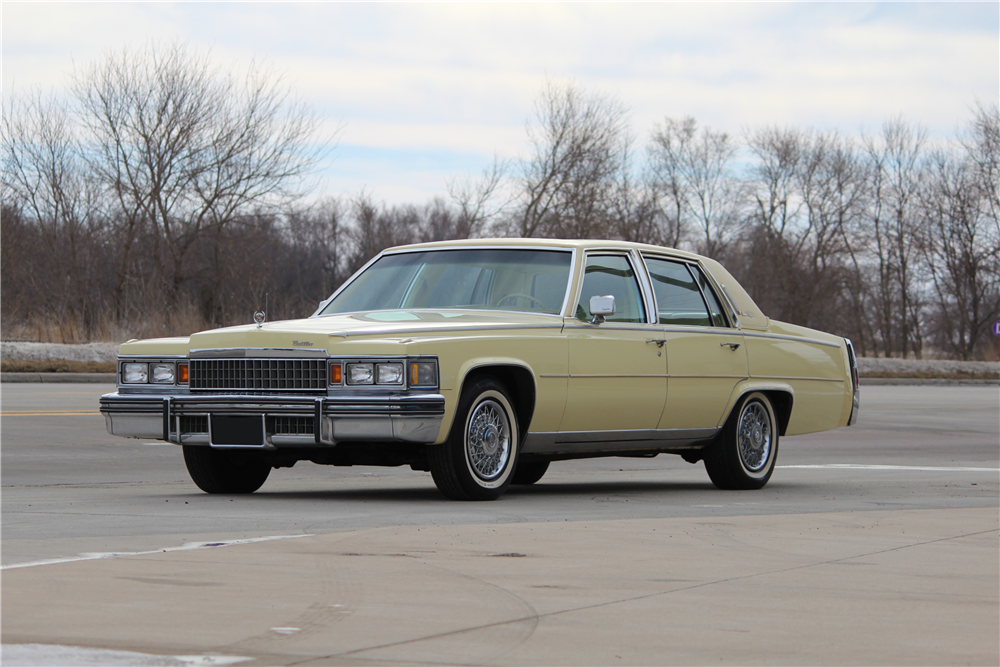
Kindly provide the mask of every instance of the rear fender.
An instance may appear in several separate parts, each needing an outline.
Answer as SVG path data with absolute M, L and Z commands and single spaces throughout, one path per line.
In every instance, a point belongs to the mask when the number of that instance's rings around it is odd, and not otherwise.
M 721 428 L 728 420 L 732 412 L 744 396 L 750 393 L 757 392 L 764 393 L 770 401 L 776 417 L 779 423 L 779 435 L 784 436 L 788 426 L 793 408 L 795 391 L 789 383 L 769 381 L 756 381 L 752 378 L 739 383 L 734 389 L 722 418 L 717 426 Z

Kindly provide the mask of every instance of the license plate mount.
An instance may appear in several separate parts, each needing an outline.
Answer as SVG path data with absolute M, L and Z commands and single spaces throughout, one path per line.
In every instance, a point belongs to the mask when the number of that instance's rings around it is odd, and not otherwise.
M 211 444 L 215 446 L 232 447 L 264 447 L 264 419 L 259 415 L 211 415 L 210 422 Z

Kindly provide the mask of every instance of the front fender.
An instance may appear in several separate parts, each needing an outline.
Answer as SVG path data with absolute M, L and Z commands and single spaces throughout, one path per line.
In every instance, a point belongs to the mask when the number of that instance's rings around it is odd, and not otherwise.
M 536 404 L 540 399 L 548 412 L 552 410 L 553 397 L 549 391 L 540 397 L 538 387 L 538 376 L 528 362 L 514 357 L 492 356 L 468 359 L 460 365 L 455 374 L 456 382 L 452 393 L 453 399 L 447 407 L 437 445 L 447 439 L 454 421 L 458 403 L 463 390 L 471 375 L 490 374 L 494 375 L 507 386 L 518 415 L 522 443 L 535 414 Z M 564 389 L 555 401 L 565 401 Z M 559 404 L 560 418 L 563 405 Z

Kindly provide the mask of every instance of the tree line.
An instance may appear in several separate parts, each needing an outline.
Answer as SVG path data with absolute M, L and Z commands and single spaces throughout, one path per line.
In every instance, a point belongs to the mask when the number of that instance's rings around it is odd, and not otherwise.
M 2 125 L 2 214 L 0 218 L 0 312 L 4 337 L 72 341 L 184 334 L 207 327 L 250 322 L 254 310 L 267 309 L 269 319 L 303 316 L 384 247 L 412 242 L 492 236 L 622 239 L 694 250 L 724 262 L 770 317 L 849 336 L 862 355 L 916 357 L 932 354 L 967 359 L 995 356 L 990 324 L 1000 317 L 1000 118 L 997 105 L 977 103 L 953 138 L 934 143 L 921 126 L 893 117 L 874 133 L 849 136 L 837 132 L 774 126 L 748 128 L 739 136 L 701 126 L 693 118 L 667 118 L 641 139 L 632 134 L 627 107 L 618 99 L 571 84 L 548 82 L 539 93 L 527 130 L 530 149 L 525 156 L 497 156 L 479 176 L 450 181 L 442 195 L 422 204 L 387 204 L 368 192 L 309 201 L 316 167 L 331 144 L 320 119 L 297 100 L 274 72 L 252 63 L 243 71 L 214 68 L 208 56 L 178 44 L 116 53 L 74 73 L 68 95 L 57 97 L 35 91 L 8 97 Z

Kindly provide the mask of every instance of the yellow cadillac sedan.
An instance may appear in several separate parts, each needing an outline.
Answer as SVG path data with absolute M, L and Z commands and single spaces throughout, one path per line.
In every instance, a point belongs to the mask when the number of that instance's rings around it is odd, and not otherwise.
M 253 493 L 274 469 L 305 461 L 333 465 L 408 466 L 430 472 L 441 494 L 457 500 L 493 500 L 511 485 L 540 481 L 552 461 L 594 457 L 675 454 L 694 464 L 702 460 L 713 483 L 721 489 L 756 489 L 765 486 L 774 471 L 780 437 L 826 430 L 856 423 L 859 407 L 857 363 L 849 339 L 769 319 L 726 269 L 711 259 L 673 249 L 625 242 L 524 239 L 481 239 L 404 246 L 384 250 L 348 280 L 307 319 L 271 322 L 258 312 L 252 324 L 200 332 L 187 337 L 129 341 L 119 348 L 117 391 L 100 398 L 109 433 L 127 438 L 156 439 L 180 445 L 191 478 L 204 492 L 222 494 Z

